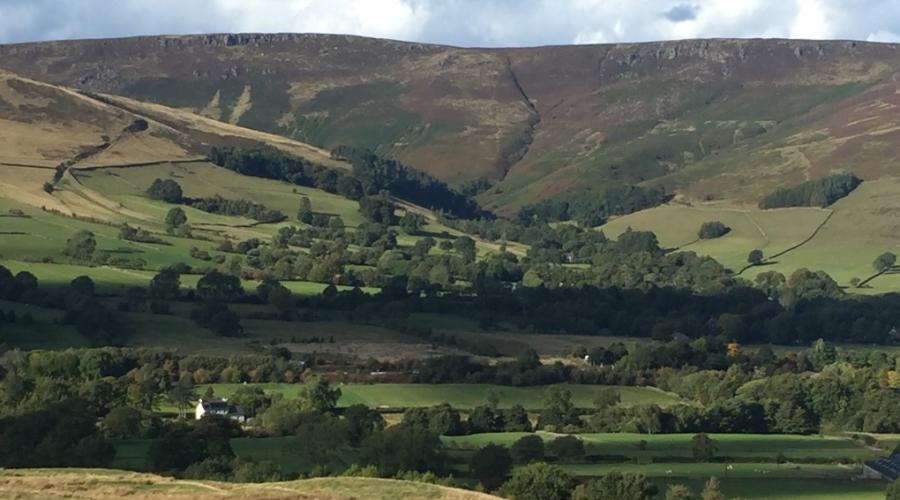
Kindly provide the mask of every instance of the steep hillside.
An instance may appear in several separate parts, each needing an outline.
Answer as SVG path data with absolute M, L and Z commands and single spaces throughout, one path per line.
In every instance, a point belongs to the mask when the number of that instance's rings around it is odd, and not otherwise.
M 900 116 L 894 110 L 900 97 L 894 75 L 900 56 L 899 45 L 839 41 L 713 40 L 512 49 L 466 49 L 343 36 L 286 34 L 267 35 L 249 34 L 135 38 L 0 46 L 1 65 L 35 79 L 192 111 L 221 122 L 295 138 L 327 149 L 342 144 L 373 147 L 454 183 L 487 177 L 497 184 L 480 197 L 487 205 L 508 213 L 525 203 L 562 192 L 571 187 L 645 183 L 659 185 L 697 199 L 727 199 L 749 204 L 774 186 L 826 173 L 835 168 L 850 168 L 866 180 L 895 172 L 900 143 Z
M 8 72 L 0 72 L 0 197 L 31 206 L 50 208 L 64 213 L 118 220 L 122 217 L 111 217 L 110 212 L 139 220 L 145 218 L 104 197 L 101 193 L 85 189 L 65 168 L 77 170 L 105 166 L 116 167 L 173 162 L 191 162 L 203 159 L 211 145 L 248 146 L 269 145 L 316 163 L 334 168 L 350 168 L 346 163 L 332 159 L 328 153 L 310 145 L 283 137 L 224 123 L 187 112 L 119 97 L 80 93 L 67 87 L 40 82 Z M 44 187 L 46 182 L 57 188 L 51 195 Z
M 380 499 L 487 500 L 497 497 L 475 492 L 435 485 L 394 480 L 369 478 L 326 478 L 276 483 L 244 484 L 178 480 L 154 475 L 102 469 L 25 469 L 21 470 L 6 470 L 0 474 L 0 496 L 7 498 L 30 499 L 67 498 L 105 499 L 126 497 L 136 499 L 197 499 L 240 498 L 265 500 L 288 499 L 348 500 L 357 498 Z

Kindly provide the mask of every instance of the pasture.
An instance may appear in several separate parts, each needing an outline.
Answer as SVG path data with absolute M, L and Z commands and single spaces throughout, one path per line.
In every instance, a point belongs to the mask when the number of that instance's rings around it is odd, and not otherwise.
M 267 179 L 245 176 L 205 162 L 198 162 L 134 167 L 115 167 L 76 171 L 75 176 L 84 185 L 128 206 L 135 203 L 135 197 L 139 199 L 156 178 L 171 178 L 180 184 L 186 197 L 199 198 L 219 195 L 229 199 L 251 199 L 281 211 L 291 219 L 295 218 L 302 196 L 309 197 L 314 212 L 341 216 L 347 226 L 355 227 L 363 221 L 356 202 L 321 190 Z
M 343 407 L 355 404 L 363 404 L 370 407 L 404 408 L 409 407 L 428 407 L 445 403 L 462 410 L 470 409 L 485 404 L 491 391 L 500 397 L 499 407 L 506 408 L 519 404 L 527 410 L 536 411 L 542 408 L 547 386 L 513 387 L 484 384 L 387 384 L 339 384 L 342 393 L 339 405 Z M 676 395 L 648 387 L 607 386 L 564 384 L 571 392 L 574 406 L 584 408 L 590 408 L 599 390 L 612 387 L 619 392 L 623 405 L 656 404 L 663 406 L 674 404 L 680 400 Z M 292 384 L 254 384 L 269 393 L 296 397 L 301 386 Z M 228 397 L 244 384 L 211 384 L 217 397 Z M 200 386 L 197 390 L 202 393 L 206 386 Z
M 828 460 L 836 462 L 852 462 L 872 459 L 882 455 L 883 451 L 871 449 L 846 437 L 767 434 L 709 434 L 718 448 L 716 456 L 737 461 L 774 460 L 780 455 L 789 460 Z M 654 434 L 650 435 L 626 433 L 582 433 L 577 436 L 583 440 L 587 455 L 613 456 L 624 458 L 639 463 L 648 463 L 655 457 L 667 457 L 683 459 L 692 457 L 691 446 L 692 434 Z M 509 446 L 527 433 L 487 433 L 464 436 L 446 436 L 442 439 L 449 447 L 460 450 L 470 450 L 479 448 L 489 443 Z M 552 433 L 537 432 L 547 442 L 561 435 Z
M 95 283 L 99 292 L 106 295 L 121 295 L 127 286 L 147 286 L 156 273 L 151 271 L 124 269 L 108 266 L 87 266 L 71 264 L 42 263 L 0 259 L 0 264 L 14 273 L 28 271 L 35 275 L 41 284 L 54 285 L 65 285 L 78 276 L 88 275 Z M 305 296 L 322 294 L 328 284 L 305 281 L 286 281 L 280 283 L 295 294 Z M 182 289 L 188 290 L 195 288 L 197 283 L 202 276 L 195 274 L 184 274 L 180 276 Z M 250 294 L 261 282 L 253 280 L 242 280 L 243 289 Z M 366 293 L 377 293 L 380 289 L 372 287 L 362 287 L 361 290 Z M 339 291 L 351 290 L 353 287 L 341 285 L 337 287 Z
M 0 199 L 0 214 L 4 214 L 10 209 L 21 209 L 28 217 L 0 216 L 0 258 L 5 260 L 36 261 L 47 259 L 64 262 L 68 259 L 63 254 L 67 239 L 77 232 L 82 230 L 94 233 L 97 244 L 97 251 L 108 251 L 112 256 L 145 260 L 147 270 L 179 262 L 183 262 L 193 266 L 209 265 L 206 262 L 190 257 L 189 251 L 192 246 L 214 253 L 214 246 L 211 242 L 174 237 L 166 235 L 158 235 L 165 242 L 161 244 L 129 241 L 119 239 L 119 227 L 96 223 L 58 215 L 33 208 L 25 207 L 11 203 L 7 200 Z
M 709 205 L 695 207 L 670 204 L 615 218 L 599 228 L 608 236 L 615 239 L 629 227 L 635 230 L 647 230 L 655 233 L 662 247 L 695 252 L 702 255 L 711 255 L 724 265 L 737 271 L 746 264 L 747 254 L 754 249 L 761 249 L 766 257 L 785 250 L 807 239 L 828 216 L 829 211 L 815 208 L 790 208 L 773 210 L 739 209 Z M 702 223 L 719 220 L 731 229 L 722 237 L 706 240 L 698 240 L 698 231 Z
M 727 267 L 737 271 L 745 266 L 748 252 L 758 248 L 768 257 L 808 241 L 760 266 L 748 269 L 741 276 L 752 281 L 758 273 L 773 270 L 788 276 L 799 268 L 825 271 L 849 293 L 870 294 L 900 290 L 900 273 L 890 272 L 876 278 L 865 289 L 850 288 L 851 278 L 863 279 L 873 274 L 872 261 L 887 250 L 897 253 L 900 248 L 894 214 L 900 212 L 900 178 L 884 178 L 864 182 L 848 196 L 825 209 L 801 207 L 767 210 L 752 208 L 740 209 L 714 203 L 692 206 L 670 204 L 615 218 L 598 228 L 611 238 L 616 238 L 628 228 L 653 231 L 657 236 L 662 247 L 689 251 L 711 256 Z M 732 230 L 722 237 L 700 241 L 696 234 L 702 223 L 715 220 L 722 222 Z

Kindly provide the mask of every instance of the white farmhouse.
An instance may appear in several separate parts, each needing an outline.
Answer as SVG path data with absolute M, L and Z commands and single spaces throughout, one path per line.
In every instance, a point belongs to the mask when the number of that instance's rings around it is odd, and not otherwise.
M 195 419 L 199 420 L 207 415 L 216 415 L 226 417 L 243 423 L 246 419 L 243 413 L 237 407 L 232 404 L 228 403 L 227 399 L 217 400 L 206 400 L 200 399 L 195 409 Z

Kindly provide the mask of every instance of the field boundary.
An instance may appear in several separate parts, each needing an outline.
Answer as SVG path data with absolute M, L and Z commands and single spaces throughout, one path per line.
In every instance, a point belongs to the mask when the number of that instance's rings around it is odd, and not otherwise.
M 128 168 L 152 166 L 167 164 L 178 164 L 202 162 L 208 161 L 206 157 L 195 157 L 193 158 L 170 159 L 118 164 L 80 166 L 74 169 L 77 171 L 92 171 L 109 168 L 111 169 L 120 168 Z
M 812 233 L 800 242 L 785 249 L 769 256 L 759 264 L 749 264 L 744 266 L 736 275 L 740 275 L 748 269 L 767 263 L 773 259 L 777 258 L 799 248 L 812 240 L 828 222 L 834 214 L 834 210 L 830 210 L 824 220 L 814 229 Z

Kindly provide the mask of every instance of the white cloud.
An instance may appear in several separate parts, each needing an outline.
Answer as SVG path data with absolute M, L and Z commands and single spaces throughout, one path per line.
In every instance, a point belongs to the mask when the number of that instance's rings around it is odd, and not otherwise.
M 825 39 L 833 36 L 831 25 L 829 18 L 830 11 L 823 0 L 797 0 L 797 10 L 790 32 L 790 38 L 813 39 Z
M 501 46 L 642 41 L 685 38 L 734 37 L 842 38 L 897 42 L 900 31 L 900 0 L 477 0 L 115 0 L 0 0 L 0 43 L 50 39 L 214 32 L 310 32 L 341 33 L 468 46 Z
M 900 43 L 900 35 L 894 32 L 883 30 L 879 30 L 879 31 L 869 34 L 866 38 L 867 41 L 874 42 Z

